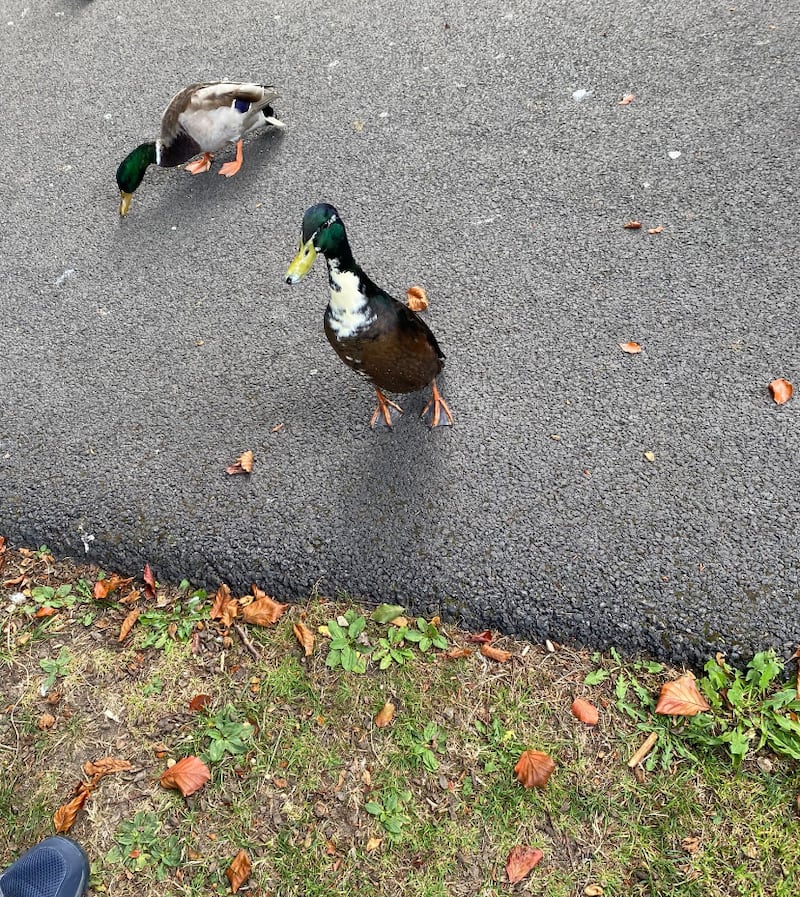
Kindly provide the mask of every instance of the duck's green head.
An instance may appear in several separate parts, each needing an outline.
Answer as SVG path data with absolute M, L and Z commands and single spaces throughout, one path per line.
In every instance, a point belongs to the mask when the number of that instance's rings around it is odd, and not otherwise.
M 141 183 L 148 165 L 156 163 L 156 146 L 154 142 L 142 143 L 128 155 L 118 167 L 116 177 L 121 196 L 119 208 L 119 216 L 125 216 L 128 212 L 133 194 Z
M 345 229 L 338 212 L 331 204 L 319 203 L 306 211 L 303 217 L 299 250 L 286 272 L 286 282 L 290 284 L 296 283 L 303 279 L 312 267 L 318 251 L 332 258 L 339 258 L 349 252 Z

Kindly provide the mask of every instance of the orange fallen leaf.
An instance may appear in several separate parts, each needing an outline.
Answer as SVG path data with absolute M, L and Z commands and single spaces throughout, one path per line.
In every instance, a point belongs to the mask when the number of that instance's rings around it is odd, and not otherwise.
M 127 615 L 123 621 L 118 638 L 118 642 L 122 642 L 129 633 L 136 622 L 141 612 L 138 607 L 132 609 Z
M 230 475 L 245 474 L 249 474 L 253 471 L 254 455 L 251 450 L 247 450 L 240 455 L 235 462 L 226 468 L 226 473 Z
M 376 727 L 383 728 L 388 726 L 394 718 L 395 712 L 395 705 L 391 702 L 387 701 L 376 716 L 374 721 Z
M 408 288 L 407 293 L 407 305 L 410 310 L 417 312 L 426 310 L 429 305 L 426 290 L 417 284 Z
M 55 718 L 52 714 L 48 713 L 43 713 L 39 718 L 37 722 L 37 727 L 41 730 L 47 730 L 53 727 L 55 723 Z
M 480 653 L 484 656 L 497 662 L 502 663 L 507 662 L 512 656 L 511 652 L 496 648 L 484 643 L 480 648 Z
M 590 702 L 581 698 L 576 698 L 571 705 L 571 712 L 578 720 L 591 726 L 597 725 L 599 721 L 599 713 L 596 707 Z
M 211 777 L 210 772 L 205 763 L 195 756 L 187 756 L 165 771 L 160 778 L 160 784 L 166 788 L 172 788 L 180 790 L 183 796 L 186 797 L 198 791 Z
M 314 642 L 314 636 L 313 631 L 305 624 L 300 622 L 293 625 L 293 632 L 297 641 L 303 649 L 306 657 L 310 656 L 313 652 Z
M 647 230 L 648 235 L 653 235 L 662 233 L 664 229 L 663 226 L 660 225 Z
M 212 699 L 210 695 L 201 693 L 194 696 L 190 701 L 188 706 L 189 712 L 198 712 L 206 709 L 211 703 Z
M 555 768 L 555 764 L 548 754 L 535 750 L 525 750 L 521 755 L 514 769 L 517 779 L 527 788 L 537 787 L 544 788 Z
M 156 591 L 156 580 L 149 563 L 146 562 L 143 573 L 143 580 L 145 584 L 145 592 L 148 597 L 155 597 Z
M 367 852 L 372 852 L 378 848 L 382 844 L 382 839 L 374 836 L 369 838 L 366 844 L 365 848 Z
M 638 220 L 630 220 L 624 224 L 623 223 L 623 228 L 632 230 L 641 229 L 642 225 Z
M 253 625 L 266 626 L 274 624 L 281 616 L 290 605 L 279 603 L 268 596 L 264 596 L 241 608 L 241 612 L 245 621 Z
M 630 93 L 623 96 L 617 105 L 624 105 L 622 106 L 628 105 L 633 102 L 635 98 L 634 94 Z
M 247 853 L 241 849 L 228 868 L 225 873 L 230 883 L 231 893 L 236 893 L 241 886 L 251 874 L 251 863 Z
M 699 691 L 694 678 L 691 674 L 687 673 L 677 679 L 666 683 L 662 686 L 658 702 L 655 709 L 658 714 L 674 716 L 694 716 L 700 712 L 710 709 L 708 704 Z
M 76 820 L 77 814 L 83 807 L 87 800 L 90 794 L 89 788 L 81 783 L 75 796 L 67 803 L 58 808 L 55 813 L 53 819 L 55 831 L 58 834 L 66 833 L 72 826 Z
M 223 583 L 217 589 L 212 607 L 210 611 L 210 619 L 222 619 L 226 605 L 231 599 L 231 592 L 230 588 L 227 584 Z
M 117 772 L 131 770 L 133 765 L 127 760 L 108 756 L 94 761 L 86 761 L 83 766 L 83 770 L 84 774 L 90 777 L 98 777 L 97 780 L 106 775 Z
M 49 617 L 54 615 L 58 612 L 55 608 L 48 606 L 44 606 L 39 608 L 34 615 L 35 618 L 44 618 Z
M 784 404 L 789 401 L 793 394 L 793 387 L 791 383 L 783 378 L 773 379 L 769 384 L 769 388 L 776 404 Z
M 522 880 L 543 858 L 543 854 L 541 850 L 525 846 L 516 846 L 511 851 L 508 856 L 506 864 L 506 873 L 510 884 L 515 884 Z
M 444 654 L 448 659 L 458 659 L 471 656 L 472 652 L 471 650 L 465 647 L 454 647 Z
M 105 600 L 110 593 L 128 585 L 132 582 L 132 577 L 124 578 L 115 573 L 102 579 L 97 580 L 93 588 L 93 595 L 96 600 Z
M 642 352 L 642 348 L 641 345 L 634 341 L 630 341 L 619 344 L 619 348 L 624 352 L 628 354 L 638 354 Z

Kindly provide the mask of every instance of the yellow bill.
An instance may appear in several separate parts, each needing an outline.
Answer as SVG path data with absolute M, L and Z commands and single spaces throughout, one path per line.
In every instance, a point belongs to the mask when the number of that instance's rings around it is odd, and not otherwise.
M 301 245 L 297 254 L 289 266 L 286 273 L 286 282 L 290 284 L 295 284 L 304 278 L 312 267 L 317 255 L 316 250 L 313 244 L 313 237 Z
M 119 214 L 123 217 L 128 213 L 133 195 L 134 194 L 123 191 L 120 191 L 120 197 Z

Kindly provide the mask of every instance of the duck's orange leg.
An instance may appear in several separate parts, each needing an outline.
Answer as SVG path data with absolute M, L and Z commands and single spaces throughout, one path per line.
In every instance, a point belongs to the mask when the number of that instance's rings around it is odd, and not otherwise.
M 210 169 L 213 156 L 210 153 L 206 152 L 198 159 L 188 163 L 184 166 L 186 171 L 187 171 L 194 175 L 204 172 L 206 172 Z
M 218 174 L 228 177 L 232 177 L 240 170 L 243 159 L 243 153 L 242 149 L 243 145 L 243 141 L 240 137 L 236 144 L 236 154 L 235 159 L 222 165 Z
M 421 417 L 427 417 L 433 405 L 433 414 L 430 426 L 434 428 L 440 425 L 453 425 L 453 415 L 438 389 L 435 378 L 431 383 L 432 393 L 432 397 L 422 410 Z
M 381 415 L 384 422 L 387 427 L 392 428 L 393 424 L 391 415 L 390 406 L 395 409 L 402 415 L 403 409 L 397 404 L 387 399 L 377 387 L 374 386 L 378 401 L 378 405 L 372 415 L 370 422 L 370 427 L 374 429 L 376 423 Z

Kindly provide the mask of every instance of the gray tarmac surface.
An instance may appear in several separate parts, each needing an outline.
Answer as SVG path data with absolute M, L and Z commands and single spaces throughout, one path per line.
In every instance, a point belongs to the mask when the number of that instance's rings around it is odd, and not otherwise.
M 798 437 L 800 395 L 781 408 L 771 401 L 766 384 L 782 375 L 800 387 L 798 248 L 798 0 L 756 3 L 522 2 L 473 3 L 367 0 L 177 3 L 1 0 L 4 163 L 0 170 L 0 534 L 135 574 L 149 561 L 159 577 L 245 588 L 253 581 L 282 598 L 340 591 L 534 637 L 637 650 L 695 664 L 718 649 L 737 657 L 771 644 L 787 657 L 800 641 Z M 322 262 L 300 286 L 284 285 L 304 209 L 322 198 L 340 208 L 357 259 L 379 284 L 401 297 L 410 283 L 423 283 L 432 302 L 426 317 L 448 357 L 442 391 L 456 414 L 456 427 L 430 433 L 417 417 L 427 396 L 408 396 L 394 432 L 368 430 L 374 394 L 335 357 L 321 330 L 327 290 Z M 123 222 L 117 218 L 116 165 L 137 142 L 155 136 L 160 112 L 180 86 L 209 78 L 276 83 L 286 134 L 257 136 L 246 143 L 243 170 L 233 179 L 151 168 Z M 227 477 L 224 468 L 248 447 L 257 457 L 251 477 Z M 617 346 L 632 338 L 644 346 L 641 356 L 625 356 Z M 622 229 L 634 217 L 643 230 Z

